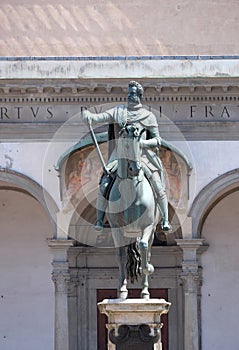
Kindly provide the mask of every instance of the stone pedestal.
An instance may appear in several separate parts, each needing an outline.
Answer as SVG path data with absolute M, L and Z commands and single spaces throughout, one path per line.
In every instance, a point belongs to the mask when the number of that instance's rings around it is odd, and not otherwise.
M 98 305 L 100 312 L 106 314 L 108 318 L 108 322 L 107 326 L 108 330 L 108 337 L 109 341 L 108 346 L 108 350 L 132 350 L 137 348 L 137 350 L 162 350 L 161 335 L 161 329 L 163 325 L 161 322 L 161 315 L 168 313 L 171 304 L 163 299 L 151 299 L 147 300 L 141 299 L 106 299 L 101 302 Z

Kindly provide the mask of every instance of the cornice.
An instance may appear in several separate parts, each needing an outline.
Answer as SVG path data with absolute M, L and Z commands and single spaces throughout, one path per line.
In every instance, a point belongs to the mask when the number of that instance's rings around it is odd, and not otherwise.
M 127 84 L 124 82 L 116 82 L 112 83 L 106 82 L 96 82 L 68 84 L 66 83 L 59 84 L 49 83 L 44 85 L 39 82 L 35 82 L 28 84 L 19 81 L 11 84 L 0 84 L 0 103 L 86 103 L 87 105 L 94 104 L 101 104 L 113 102 L 125 102 L 127 93 Z M 199 83 L 193 82 L 164 83 L 148 82 L 149 81 L 142 82 L 145 90 L 144 99 L 144 104 L 163 102 L 181 102 L 206 101 L 204 102 L 216 101 L 231 102 L 239 100 L 239 80 L 233 81 L 209 84 L 200 82 Z
M 23 57 L 3 57 L 0 61 L 0 76 L 3 79 L 77 79 L 80 77 L 84 79 L 120 79 L 129 78 L 133 79 L 150 78 L 160 79 L 181 78 L 196 78 L 201 77 L 205 78 L 210 77 L 214 78 L 225 77 L 233 77 L 238 78 L 238 56 L 162 56 L 122 56 L 114 57 L 106 56 L 104 57 Z

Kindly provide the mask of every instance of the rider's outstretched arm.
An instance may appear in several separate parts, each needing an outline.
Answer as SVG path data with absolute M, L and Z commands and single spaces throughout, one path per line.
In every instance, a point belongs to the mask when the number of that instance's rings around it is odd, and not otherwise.
M 86 110 L 85 109 L 82 113 L 82 118 L 84 122 L 87 122 L 91 124 L 102 123 L 109 123 L 113 121 L 113 113 L 114 109 L 112 109 L 102 113 L 91 113 L 90 111 Z

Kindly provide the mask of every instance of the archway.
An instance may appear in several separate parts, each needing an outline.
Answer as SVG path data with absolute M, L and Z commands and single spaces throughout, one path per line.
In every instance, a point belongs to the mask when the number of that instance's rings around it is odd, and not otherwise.
M 212 209 L 218 202 L 229 194 L 235 191 L 239 188 L 239 184 L 238 180 L 239 176 L 239 169 L 235 169 L 220 176 L 211 182 L 206 186 L 200 192 L 195 199 L 190 210 L 189 214 L 192 218 L 192 230 L 193 238 L 200 238 L 203 224 L 208 214 Z
M 2 168 L 0 171 L 0 181 L 5 182 L 5 186 L 9 185 L 15 187 L 16 189 L 24 191 L 35 198 L 45 210 L 51 222 L 52 228 L 52 237 L 56 238 L 56 215 L 59 210 L 56 203 L 46 190 L 35 181 L 27 176 L 21 173 L 8 169 Z
M 232 346 L 239 341 L 236 324 L 237 324 L 238 307 L 237 298 L 239 288 L 238 279 L 239 264 L 237 259 L 239 247 L 238 229 L 239 225 L 238 205 L 239 197 L 239 169 L 235 169 L 220 176 L 207 185 L 198 195 L 195 200 L 190 211 L 190 215 L 192 218 L 194 238 L 202 238 L 208 247 L 207 251 L 201 256 L 202 276 L 203 283 L 201 289 L 201 332 L 202 348 L 209 348 L 215 347 L 221 349 Z M 214 327 L 216 318 L 219 324 L 227 323 L 226 332 L 222 332 L 220 327 Z
M 231 191 L 226 194 L 214 203 L 207 215 L 202 225 L 201 234 L 209 246 L 208 250 L 202 255 L 203 276 L 203 283 L 201 291 L 202 298 L 201 303 L 202 327 L 202 344 L 204 349 L 218 348 L 216 349 L 233 348 L 239 341 L 238 328 L 237 324 L 239 309 L 238 302 L 239 280 L 239 263 L 238 259 L 239 245 L 238 226 L 239 228 L 239 211 L 238 207 L 239 197 L 239 189 Z M 225 324 L 223 332 L 220 325 Z M 217 321 L 218 327 L 215 327 L 215 318 Z
M 0 232 L 1 243 L 0 250 L 1 300 L 2 317 L 0 321 L 1 335 L 1 347 L 7 350 L 15 348 L 34 349 L 52 349 L 54 345 L 54 297 L 53 284 L 51 280 L 51 264 L 52 257 L 47 245 L 46 239 L 54 235 L 52 220 L 47 213 L 46 208 L 42 205 L 44 198 L 41 187 L 26 176 L 12 171 L 0 170 L 0 219 L 1 223 Z
M 57 216 L 57 222 L 59 229 L 65 238 L 69 234 L 70 238 L 75 238 L 74 226 L 79 218 L 83 220 L 83 211 L 87 212 L 88 219 L 80 224 L 86 227 L 84 235 L 88 237 L 87 231 L 94 215 L 93 211 L 90 219 L 89 214 L 89 207 L 95 206 L 94 202 L 97 196 L 98 184 L 102 174 L 102 166 L 98 154 L 89 137 L 87 137 L 66 151 L 59 159 L 57 163 L 56 168 L 59 174 L 62 205 L 62 209 Z M 187 218 L 189 179 L 189 175 L 192 167 L 186 156 L 178 149 L 170 144 L 170 149 L 162 147 L 159 151 L 164 169 L 168 200 L 173 227 L 176 233 L 175 238 L 181 238 L 181 227 L 183 223 Z M 98 133 L 97 136 L 101 152 L 104 158 L 107 159 L 108 150 L 107 137 L 107 133 Z M 173 236 L 168 235 L 168 241 L 173 242 Z M 82 243 L 91 245 L 91 242 L 86 243 L 84 238 Z

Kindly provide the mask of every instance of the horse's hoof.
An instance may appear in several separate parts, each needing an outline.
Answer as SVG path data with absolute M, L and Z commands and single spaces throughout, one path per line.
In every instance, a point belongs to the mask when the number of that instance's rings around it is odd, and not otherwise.
M 141 293 L 141 299 L 148 300 L 150 299 L 150 293 L 147 291 L 144 292 L 143 290 Z
M 162 231 L 166 232 L 170 232 L 172 231 L 172 227 L 170 223 L 169 222 L 169 221 L 163 219 L 161 222 L 161 225 Z
M 128 291 L 120 291 L 119 296 L 120 299 L 127 299 L 128 297 Z

